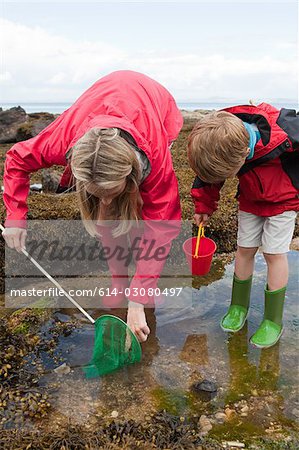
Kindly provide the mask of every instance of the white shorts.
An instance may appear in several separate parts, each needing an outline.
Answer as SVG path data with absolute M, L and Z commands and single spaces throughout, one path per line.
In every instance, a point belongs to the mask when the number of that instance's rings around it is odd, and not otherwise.
M 239 211 L 238 216 L 238 238 L 237 240 L 238 246 L 251 248 L 262 246 L 262 250 L 264 253 L 275 254 L 288 253 L 295 226 L 295 220 L 297 215 L 296 211 L 287 211 L 278 215 L 267 217 L 256 216 L 256 215 L 242 211 Z

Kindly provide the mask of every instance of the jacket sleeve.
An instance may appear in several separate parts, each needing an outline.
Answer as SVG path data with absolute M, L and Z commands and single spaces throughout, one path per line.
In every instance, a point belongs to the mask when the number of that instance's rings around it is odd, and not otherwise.
M 30 185 L 30 173 L 34 172 L 42 168 L 50 167 L 55 164 L 60 165 L 66 165 L 65 152 L 63 131 L 59 125 L 63 118 L 63 114 L 35 137 L 26 141 L 17 143 L 7 152 L 4 169 L 4 188 L 3 199 L 6 209 L 6 216 L 5 227 L 21 227 L 26 228 L 26 218 L 28 210 L 27 201 Z
M 149 289 L 155 289 L 163 269 L 173 241 L 180 234 L 181 218 L 181 214 L 178 189 L 178 184 L 172 166 L 158 170 L 155 177 L 147 184 L 145 179 L 145 186 L 141 192 L 144 204 L 143 203 L 142 215 L 144 230 L 140 240 L 140 249 L 143 255 L 148 255 L 145 258 L 141 257 L 136 263 L 136 269 L 130 285 L 131 291 L 130 300 L 148 305 L 153 304 L 154 298 L 149 295 Z M 141 295 L 135 296 L 134 291 Z
M 287 134 L 289 138 L 293 144 L 294 148 L 298 149 L 299 147 L 299 112 L 295 113 L 297 112 L 295 110 L 282 108 L 280 112 L 279 119 L 278 117 L 277 123 Z
M 58 188 L 57 189 L 56 193 L 69 192 L 73 192 L 75 189 L 75 181 L 72 172 L 71 168 L 70 163 L 68 163 L 60 179 Z
M 173 240 L 177 237 L 180 232 L 181 221 L 147 221 L 143 223 L 142 233 L 135 229 L 130 231 L 131 250 L 138 244 L 138 253 L 133 252 L 135 259 L 136 270 L 130 284 L 130 293 L 129 300 L 149 306 L 154 306 L 154 301 L 153 290 L 157 288 L 159 279 L 162 272 L 171 248 Z
M 193 199 L 195 207 L 195 213 L 200 214 L 206 214 L 210 215 L 217 209 L 218 203 L 220 196 L 220 190 L 224 183 L 216 184 L 209 184 L 204 182 L 197 176 L 194 181 L 191 191 L 191 195 Z

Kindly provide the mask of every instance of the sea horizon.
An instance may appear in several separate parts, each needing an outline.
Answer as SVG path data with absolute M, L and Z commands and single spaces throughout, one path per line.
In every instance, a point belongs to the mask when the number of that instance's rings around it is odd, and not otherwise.
M 0 107 L 4 110 L 11 109 L 9 108 L 20 106 L 28 113 L 46 112 L 54 114 L 60 114 L 71 106 L 72 102 L 7 102 L 0 104 Z M 199 102 L 177 101 L 178 109 L 189 111 L 195 111 L 200 109 L 209 110 L 216 110 L 240 104 L 248 104 L 248 101 L 237 100 L 235 101 L 207 101 Z M 281 100 L 266 101 L 279 109 L 283 107 L 285 108 L 299 110 L 298 101 L 287 99 L 285 101 Z M 261 101 L 255 101 L 256 105 Z

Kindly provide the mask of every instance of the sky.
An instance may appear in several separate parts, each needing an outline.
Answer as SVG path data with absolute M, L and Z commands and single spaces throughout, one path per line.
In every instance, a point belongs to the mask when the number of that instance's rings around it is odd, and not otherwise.
M 114 70 L 129 69 L 145 73 L 163 84 L 173 94 L 177 101 L 205 102 L 210 101 L 235 101 L 288 99 L 294 102 L 298 100 L 298 1 L 246 1 L 140 2 L 54 2 L 15 2 L 2 0 L 0 8 L 0 40 L 1 56 L 0 79 L 0 103 L 17 102 L 72 102 L 96 80 Z

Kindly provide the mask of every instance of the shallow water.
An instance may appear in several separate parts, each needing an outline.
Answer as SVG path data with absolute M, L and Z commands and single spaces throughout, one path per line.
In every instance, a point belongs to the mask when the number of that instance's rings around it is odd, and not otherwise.
M 221 330 L 219 323 L 229 303 L 234 264 L 228 264 L 224 269 L 219 261 L 215 263 L 209 278 L 194 279 L 195 288 L 184 288 L 180 297 L 176 299 L 173 308 L 160 307 L 154 312 L 148 309 L 147 313 L 151 334 L 147 343 L 143 344 L 143 358 L 141 363 L 123 369 L 104 377 L 88 380 L 84 378 L 82 367 L 91 359 L 93 343 L 93 327 L 85 322 L 69 336 L 61 338 L 56 353 L 60 358 L 54 362 L 44 354 L 43 359 L 48 371 L 40 381 L 51 392 L 55 399 L 51 422 L 70 420 L 74 423 L 85 423 L 101 416 L 141 419 L 161 408 L 178 415 L 197 415 L 223 411 L 226 405 L 232 405 L 241 400 L 249 401 L 250 411 L 243 419 L 247 424 L 251 423 L 262 433 L 261 425 L 265 418 L 280 423 L 292 424 L 299 419 L 298 384 L 298 358 L 297 354 L 298 338 L 298 282 L 299 252 L 289 252 L 290 274 L 284 317 L 284 333 L 279 344 L 269 350 L 254 349 L 248 342 L 263 316 L 263 294 L 266 272 L 266 266 L 262 255 L 257 255 L 252 294 L 251 308 L 248 323 L 241 332 L 230 336 Z M 208 402 L 190 389 L 192 384 L 203 379 L 215 382 L 217 386 L 217 395 Z M 53 369 L 64 361 L 72 368 L 69 374 L 57 375 Z M 81 316 L 70 310 L 62 310 L 56 314 L 61 321 L 68 320 L 69 315 Z M 116 310 L 119 316 L 125 319 L 125 311 Z

